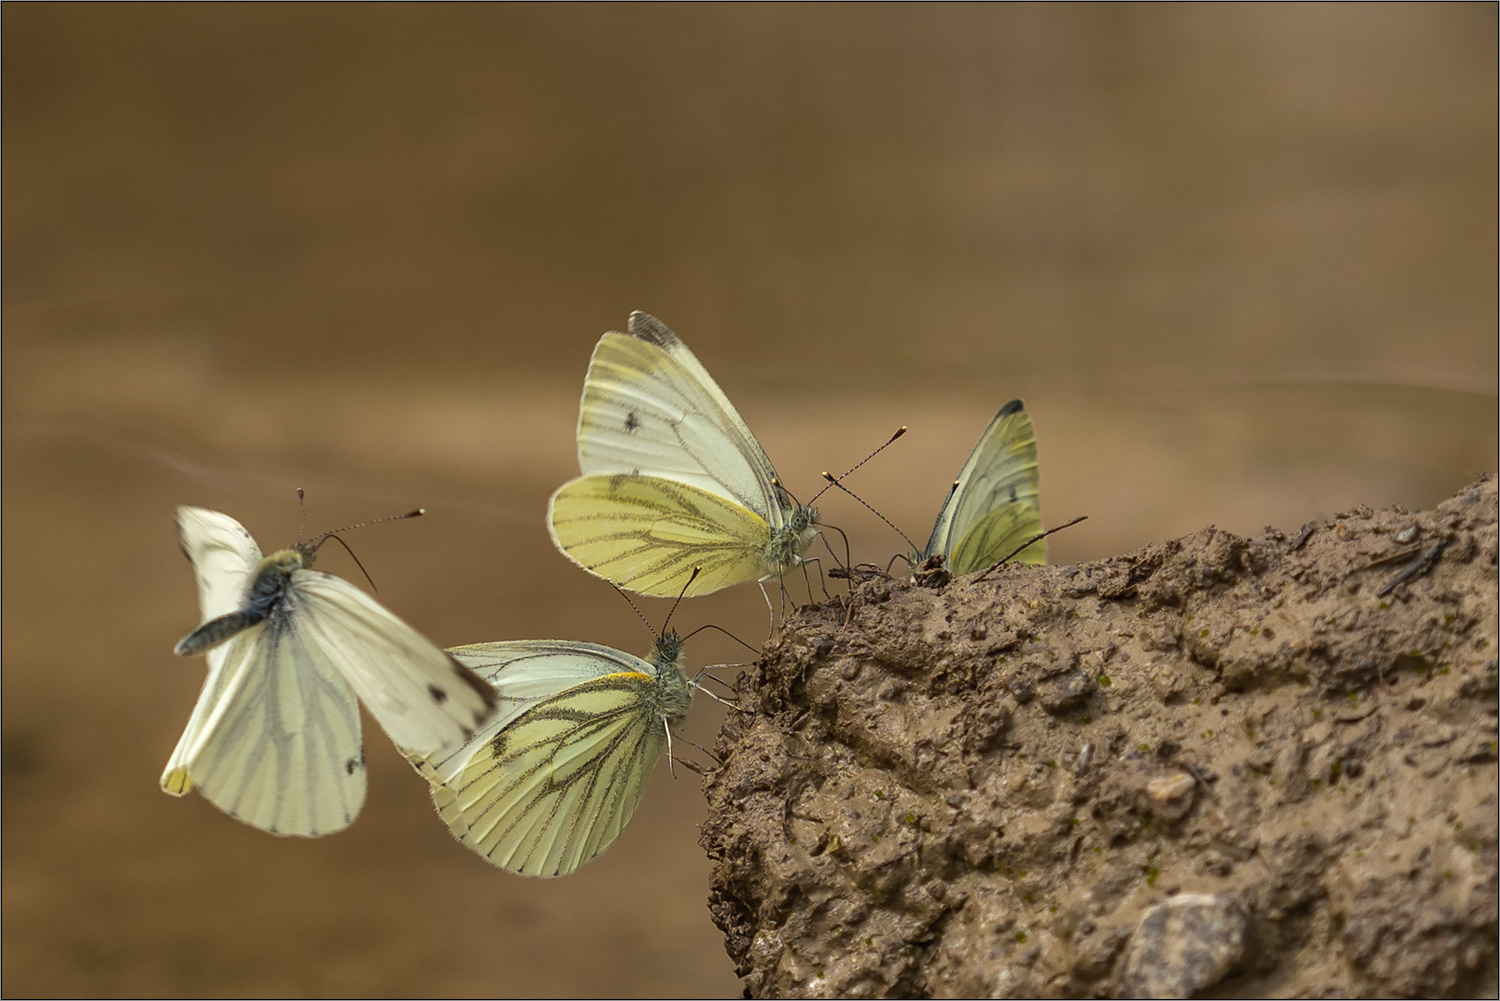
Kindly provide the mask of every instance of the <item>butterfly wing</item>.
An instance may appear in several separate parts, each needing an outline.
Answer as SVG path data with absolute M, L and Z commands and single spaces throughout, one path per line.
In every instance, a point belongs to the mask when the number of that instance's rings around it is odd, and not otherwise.
M 606 332 L 595 349 L 585 381 L 578 428 L 579 463 L 582 474 L 638 473 L 676 480 L 731 499 L 759 515 L 774 528 L 783 524 L 791 510 L 767 455 L 708 371 L 668 327 L 647 313 L 631 314 L 627 333 Z
M 414 763 L 428 777 L 438 812 L 458 839 L 500 867 L 527 876 L 563 876 L 599 854 L 617 838 L 637 808 L 667 741 L 658 708 L 655 667 L 639 658 L 600 645 L 565 641 L 531 641 L 457 647 L 453 653 L 495 684 L 502 703 L 495 717 L 458 753 Z
M 1035 433 L 1022 401 L 1014 400 L 1002 407 L 979 440 L 959 474 L 954 487 L 939 514 L 924 555 L 946 554 L 948 570 L 955 574 L 967 573 L 1000 560 L 1031 536 L 1040 532 L 1039 483 Z M 1045 564 L 1045 541 L 1038 541 L 1015 558 L 1020 562 Z
M 496 694 L 487 683 L 350 583 L 338 577 L 310 569 L 296 570 L 285 600 L 287 616 L 294 625 L 297 638 L 345 678 L 398 747 L 424 754 L 460 745 L 488 717 L 496 704 Z
M 245 822 L 275 834 L 314 837 L 338 831 L 350 824 L 363 804 L 366 782 L 359 713 L 353 691 L 320 651 L 297 635 L 296 623 L 278 613 L 209 652 L 210 673 L 191 720 L 161 779 L 163 790 L 181 796 L 195 787 L 220 809 Z
M 645 475 L 587 475 L 559 487 L 549 502 L 548 526 L 554 542 L 563 553 L 586 570 L 626 589 L 653 596 L 676 597 L 688 583 L 696 566 L 703 568 L 686 592 L 689 596 L 707 594 L 734 584 L 758 580 L 783 571 L 766 557 L 772 529 L 757 513 L 718 492 L 707 491 L 686 482 Z
M 179 506 L 175 512 L 181 548 L 193 565 L 198 586 L 202 618 L 205 622 L 239 609 L 252 576 L 262 557 L 261 551 L 246 529 L 234 519 L 222 513 L 190 506 Z
M 985 514 L 957 543 L 945 565 L 952 567 L 951 574 L 962 574 L 990 566 L 1014 552 L 1028 540 L 1044 531 L 1036 508 L 1023 503 L 1005 503 Z M 1038 540 L 1014 557 L 1015 562 L 1037 565 L 1046 564 L 1045 540 Z
M 193 565 L 199 592 L 202 621 L 208 621 L 238 609 L 261 556 L 260 548 L 240 523 L 225 514 L 197 507 L 178 506 L 176 516 L 180 547 Z M 162 788 L 175 795 L 184 795 L 192 786 L 186 765 L 189 752 L 218 705 L 232 677 L 225 671 L 227 645 L 220 645 L 207 652 L 208 676 L 195 708 L 162 776 Z

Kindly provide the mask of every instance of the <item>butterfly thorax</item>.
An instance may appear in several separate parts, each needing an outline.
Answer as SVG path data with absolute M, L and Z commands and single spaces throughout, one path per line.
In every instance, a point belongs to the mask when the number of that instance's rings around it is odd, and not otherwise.
M 657 715 L 671 722 L 680 721 L 688 716 L 692 700 L 692 690 L 685 672 L 685 661 L 682 639 L 674 632 L 667 632 L 658 639 L 648 659 L 656 669 L 657 693 Z
M 771 572 L 778 575 L 799 562 L 817 535 L 816 523 L 818 514 L 815 507 L 799 506 L 792 513 L 783 526 L 772 530 L 762 554 L 762 560 Z
M 314 553 L 311 547 L 299 544 L 293 548 L 276 552 L 262 559 L 251 576 L 240 608 L 205 622 L 178 643 L 175 649 L 178 654 L 188 656 L 204 652 L 267 620 L 282 602 L 296 572 L 312 565 Z

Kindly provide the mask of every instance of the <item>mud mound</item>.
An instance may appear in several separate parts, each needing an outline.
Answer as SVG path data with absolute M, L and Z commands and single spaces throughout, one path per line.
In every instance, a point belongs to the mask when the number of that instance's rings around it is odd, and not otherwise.
M 800 611 L 741 684 L 744 713 L 731 716 L 721 735 L 703 843 L 716 863 L 711 909 L 750 993 L 759 996 L 1182 996 L 1214 988 L 1242 995 L 1494 995 L 1496 971 L 1497 495 L 1492 475 L 1428 512 L 1356 510 L 1288 536 L 1273 530 L 1249 540 L 1212 529 L 1097 563 L 1039 568 L 1017 566 L 930 586 L 880 580 L 863 583 L 846 599 Z

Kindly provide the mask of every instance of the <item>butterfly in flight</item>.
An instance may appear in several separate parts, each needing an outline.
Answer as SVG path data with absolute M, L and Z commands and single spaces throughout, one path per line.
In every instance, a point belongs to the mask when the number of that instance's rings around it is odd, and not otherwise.
M 186 728 L 161 777 L 162 790 L 179 797 L 195 789 L 231 816 L 272 833 L 313 837 L 337 831 L 351 823 L 364 801 L 366 780 L 358 697 L 400 748 L 436 751 L 460 745 L 492 712 L 498 697 L 487 683 L 354 586 L 340 578 L 311 568 L 318 546 L 335 533 L 263 557 L 251 535 L 232 517 L 206 509 L 184 506 L 176 510 L 181 546 L 195 568 L 203 623 L 176 644 L 179 655 L 207 654 L 208 676 Z

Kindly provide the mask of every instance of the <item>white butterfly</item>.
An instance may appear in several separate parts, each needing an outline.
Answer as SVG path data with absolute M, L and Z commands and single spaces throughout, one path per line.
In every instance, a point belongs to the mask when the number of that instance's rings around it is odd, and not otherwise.
M 782 486 L 767 455 L 708 372 L 671 330 L 649 314 L 634 312 L 626 333 L 606 332 L 595 349 L 585 381 L 577 433 L 581 476 L 556 490 L 549 504 L 549 528 L 557 548 L 586 570 L 626 589 L 658 597 L 681 594 L 696 566 L 703 570 L 685 593 L 706 594 L 734 584 L 776 578 L 798 563 L 816 536 L 817 510 L 797 504 Z
M 347 581 L 311 568 L 317 543 L 301 544 L 264 558 L 248 532 L 229 515 L 185 505 L 176 510 L 181 546 L 195 568 L 204 623 L 176 645 L 178 655 L 208 654 L 208 677 L 188 724 L 161 777 L 162 790 L 179 797 L 196 788 L 226 813 L 271 833 L 312 837 L 337 831 L 351 823 L 363 803 L 366 781 L 357 694 L 398 746 L 432 752 L 460 744 L 491 713 L 497 698 L 490 686 Z
M 407 756 L 429 783 L 435 807 L 455 838 L 500 867 L 525 876 L 564 876 L 602 852 L 619 836 L 643 798 L 649 779 L 670 740 L 668 726 L 687 717 L 693 693 L 683 669 L 682 640 L 670 631 L 659 637 L 648 661 L 603 645 L 563 640 L 495 642 L 456 647 L 449 651 L 497 688 L 501 709 L 462 747 L 455 752 Z
M 938 516 L 927 546 L 915 563 L 939 554 L 945 556 L 944 568 L 955 576 L 995 564 L 1042 530 L 1039 503 L 1039 478 L 1035 434 L 1022 400 L 1013 400 L 1002 407 L 980 438 L 954 482 Z M 1040 565 L 1046 562 L 1046 540 L 1038 540 L 1013 558 L 1018 562 Z

